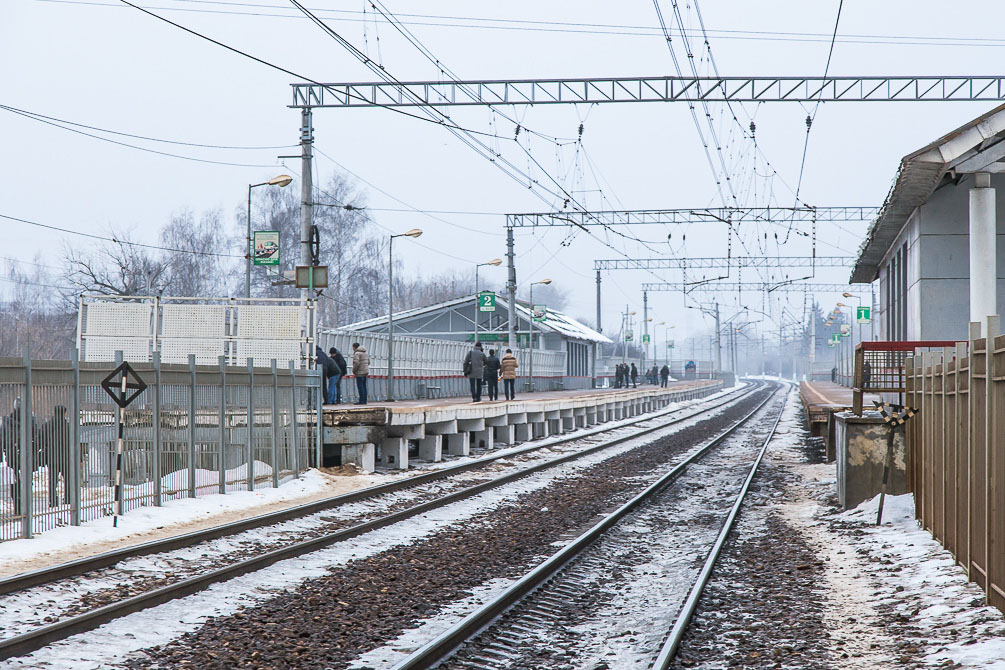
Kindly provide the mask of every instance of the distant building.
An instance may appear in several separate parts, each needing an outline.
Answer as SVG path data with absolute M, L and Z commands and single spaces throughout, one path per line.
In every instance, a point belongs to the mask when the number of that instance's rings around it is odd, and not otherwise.
M 393 319 L 395 336 L 418 337 L 475 343 L 475 319 L 477 314 L 478 338 L 486 349 L 493 348 L 505 351 L 508 344 L 508 301 L 501 295 L 496 298 L 495 312 L 476 312 L 477 299 L 471 296 L 395 313 Z M 548 309 L 544 321 L 534 322 L 535 377 L 543 376 L 561 378 L 563 388 L 588 388 L 593 373 L 594 347 L 612 342 L 606 336 L 556 310 Z M 530 344 L 531 309 L 527 303 L 518 302 L 516 308 L 516 355 L 521 361 L 520 374 L 528 374 L 527 356 Z M 339 327 L 343 331 L 388 333 L 388 316 L 383 316 Z
M 851 283 L 879 283 L 879 310 L 876 316 L 881 340 L 967 340 L 969 321 L 983 321 L 987 315 L 1004 313 L 1005 263 L 1000 263 L 1005 236 L 1001 223 L 1005 199 L 996 203 L 996 189 L 1005 185 L 1005 104 L 903 158 L 892 187 L 876 220 L 871 224 L 851 276 Z

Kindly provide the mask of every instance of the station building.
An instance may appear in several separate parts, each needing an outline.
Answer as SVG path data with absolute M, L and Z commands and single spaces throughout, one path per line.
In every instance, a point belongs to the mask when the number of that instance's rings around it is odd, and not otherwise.
M 490 312 L 477 311 L 477 298 L 472 295 L 419 308 L 393 313 L 394 337 L 417 337 L 471 343 L 475 343 L 477 323 L 477 338 L 487 350 L 491 348 L 506 350 L 508 341 L 509 304 L 505 296 L 497 296 L 495 310 Z M 609 338 L 559 311 L 548 308 L 543 321 L 533 321 L 534 376 L 561 380 L 561 388 L 590 388 L 597 346 L 612 343 Z M 528 357 L 531 345 L 531 306 L 518 300 L 515 311 L 517 348 L 514 352 L 521 364 L 520 375 L 529 374 Z M 341 330 L 357 332 L 388 333 L 388 319 L 387 315 L 343 326 Z
M 983 321 L 990 314 L 1005 314 L 1005 263 L 998 261 L 1005 251 L 1005 198 L 998 202 L 995 191 L 1005 184 L 1005 104 L 981 116 L 903 158 L 890 191 L 859 252 L 850 283 L 879 283 L 879 308 L 876 316 L 880 340 L 967 340 L 969 321 Z

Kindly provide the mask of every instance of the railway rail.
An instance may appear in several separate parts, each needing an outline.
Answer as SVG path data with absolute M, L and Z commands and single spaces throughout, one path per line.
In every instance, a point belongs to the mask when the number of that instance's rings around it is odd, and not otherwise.
M 442 488 L 427 493 L 430 498 L 372 518 L 327 532 L 324 523 L 306 533 L 307 539 L 291 541 L 287 538 L 283 547 L 259 550 L 252 555 L 169 583 L 154 583 L 150 589 L 63 617 L 0 641 L 0 659 L 24 655 L 72 635 L 90 630 L 116 618 L 203 590 L 214 584 L 266 567 L 282 560 L 296 557 L 401 521 L 530 475 L 701 416 L 715 409 L 738 402 L 758 390 L 756 384 L 666 421 L 667 415 L 680 413 L 680 408 L 620 423 L 615 426 L 604 426 L 502 453 L 295 508 L 178 537 L 116 551 L 0 581 L 0 593 L 16 595 L 28 588 L 52 588 L 62 580 L 100 572 L 130 559 L 192 547 L 208 541 L 308 517 L 356 502 L 372 501 L 388 494 L 399 494 L 407 489 L 420 489 L 423 485 L 440 486 L 444 479 L 485 468 L 502 460 L 528 456 L 538 451 L 580 441 L 614 431 L 624 433 L 610 439 L 442 494 Z
M 746 416 L 696 450 L 644 490 L 463 619 L 394 666 L 394 670 L 423 670 L 429 668 L 462 668 L 474 670 L 490 670 L 498 668 L 526 667 L 528 648 L 540 645 L 542 630 L 552 626 L 569 627 L 569 621 L 564 613 L 599 576 L 625 568 L 610 556 L 586 556 L 587 552 L 638 512 L 643 506 L 650 505 L 693 466 L 755 417 L 776 394 L 772 394 Z M 783 401 L 753 460 L 682 607 L 676 614 L 673 625 L 650 667 L 654 670 L 665 670 L 669 668 L 751 484 L 784 410 Z M 533 660 L 541 667 L 566 667 L 563 663 L 574 659 L 537 657 Z

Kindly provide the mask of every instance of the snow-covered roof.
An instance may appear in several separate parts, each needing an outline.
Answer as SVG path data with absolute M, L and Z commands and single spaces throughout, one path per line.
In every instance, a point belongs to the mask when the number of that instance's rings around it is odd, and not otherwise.
M 548 308 L 546 321 L 535 323 L 535 328 L 543 332 L 551 331 L 569 339 L 600 343 L 612 343 L 612 341 L 601 333 L 579 322 L 560 311 Z M 394 321 L 402 320 L 438 311 L 451 309 L 477 301 L 473 295 L 464 297 L 427 306 L 394 313 Z M 365 330 L 387 324 L 387 315 L 341 326 L 341 330 Z M 518 300 L 516 314 L 520 318 L 529 322 L 532 316 L 530 306 Z M 501 294 L 497 299 L 497 303 L 508 309 L 508 301 Z

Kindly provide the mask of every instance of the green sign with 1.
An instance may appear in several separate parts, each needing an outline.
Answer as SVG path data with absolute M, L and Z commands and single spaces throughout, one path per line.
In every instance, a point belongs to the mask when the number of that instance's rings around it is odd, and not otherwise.
M 871 323 L 871 308 L 868 306 L 857 306 L 856 309 L 856 319 L 857 323 L 862 324 L 867 324 Z

